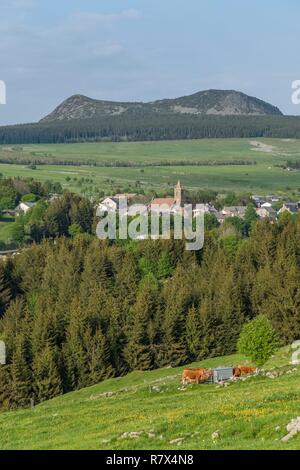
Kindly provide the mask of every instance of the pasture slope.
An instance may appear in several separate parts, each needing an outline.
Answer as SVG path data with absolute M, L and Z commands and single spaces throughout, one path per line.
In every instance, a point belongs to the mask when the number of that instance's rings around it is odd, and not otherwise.
M 122 191 L 131 192 L 155 190 L 164 193 L 172 190 L 179 178 L 186 189 L 212 189 L 222 192 L 230 191 L 269 194 L 273 193 L 299 196 L 300 186 L 300 171 L 286 171 L 283 167 L 287 161 L 300 161 L 300 140 L 276 139 L 211 139 L 155 142 L 140 142 L 31 145 L 17 146 L 0 146 L 0 172 L 6 177 L 31 177 L 41 181 L 51 180 L 61 183 L 64 189 L 81 192 L 87 186 L 87 191 L 104 190 L 107 194 Z M 77 181 L 81 179 L 92 181 L 80 186 Z M 33 169 L 28 163 L 40 162 Z M 241 161 L 252 164 L 239 165 Z M 235 161 L 235 165 L 227 165 Z M 211 164 L 217 161 L 217 165 Z
M 300 369 L 288 365 L 291 356 L 288 348 L 284 348 L 266 364 L 265 369 L 273 369 L 285 372 L 277 378 L 258 376 L 242 381 L 235 382 L 226 387 L 211 385 L 191 385 L 182 390 L 179 381 L 182 368 L 168 368 L 146 372 L 134 372 L 122 378 L 107 380 L 95 386 L 71 393 L 44 403 L 32 409 L 0 413 L 0 449 L 106 449 L 113 450 L 130 449 L 150 449 L 296 449 L 300 449 L 300 433 L 284 444 L 281 439 L 286 433 L 286 425 L 294 418 L 300 415 Z M 245 358 L 235 355 L 207 360 L 197 364 L 206 367 L 246 363 Z M 220 438 L 213 440 L 212 435 L 217 430 Z

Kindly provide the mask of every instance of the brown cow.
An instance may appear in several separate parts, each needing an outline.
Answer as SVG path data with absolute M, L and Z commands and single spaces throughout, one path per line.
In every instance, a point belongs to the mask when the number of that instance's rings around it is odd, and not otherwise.
M 252 366 L 243 366 L 239 365 L 238 364 L 237 369 L 239 369 L 241 373 L 241 375 L 244 374 L 255 374 L 257 372 L 257 368 Z
M 182 376 L 182 384 L 193 383 L 199 384 L 199 383 L 207 380 L 211 377 L 212 373 L 212 369 L 194 368 L 184 369 Z
M 233 370 L 233 377 L 237 378 L 241 376 L 242 373 L 239 367 L 234 367 Z

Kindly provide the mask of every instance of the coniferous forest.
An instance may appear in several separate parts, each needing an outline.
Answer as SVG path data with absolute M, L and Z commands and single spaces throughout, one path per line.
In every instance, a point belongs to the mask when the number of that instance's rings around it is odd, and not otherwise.
M 157 115 L 152 116 L 146 114 L 132 115 L 125 116 L 107 116 L 102 118 L 34 123 L 0 127 L 0 144 L 66 143 L 79 142 L 112 141 L 149 141 L 209 138 L 247 138 L 251 137 L 300 138 L 300 119 L 296 116 L 279 116 L 275 115 L 265 116 L 217 116 Z
M 202 251 L 192 253 L 185 251 L 185 242 L 168 240 L 129 242 L 110 242 L 100 241 L 87 234 L 78 234 L 74 239 L 62 237 L 27 246 L 20 254 L 0 264 L 0 339 L 5 341 L 7 349 L 7 365 L 0 368 L 0 403 L 2 408 L 9 409 L 41 402 L 60 394 L 94 384 L 108 377 L 119 376 L 135 369 L 144 370 L 160 367 L 181 365 L 198 359 L 234 353 L 239 334 L 246 321 L 260 314 L 265 314 L 271 321 L 284 345 L 300 337 L 300 253 L 299 248 L 300 218 L 284 213 L 276 224 L 260 221 L 255 223 L 247 237 L 225 236 L 212 229 L 206 233 L 206 241 Z

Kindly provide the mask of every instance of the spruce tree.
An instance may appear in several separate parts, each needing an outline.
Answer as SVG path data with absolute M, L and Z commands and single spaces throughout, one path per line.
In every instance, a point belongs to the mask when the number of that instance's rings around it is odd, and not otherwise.
M 12 295 L 9 285 L 6 278 L 6 272 L 5 267 L 1 262 L 0 267 L 0 318 L 1 318 L 3 314 L 11 299 Z
M 192 361 L 196 360 L 198 358 L 200 350 L 201 334 L 201 329 L 200 316 L 198 311 L 194 305 L 189 309 L 187 316 L 186 323 L 186 337 L 187 347 L 189 354 L 189 360 Z
M 86 363 L 85 334 L 87 326 L 85 314 L 77 300 L 72 303 L 71 310 L 70 321 L 66 333 L 66 339 L 62 349 L 64 366 L 66 379 L 66 386 L 68 390 L 72 390 L 87 386 L 88 381 L 87 377 L 88 373 Z
M 10 406 L 11 390 L 10 366 L 0 365 L 0 411 L 9 409 Z
M 27 341 L 23 334 L 19 333 L 15 339 L 14 352 L 13 352 L 11 368 L 10 389 L 10 396 L 9 400 L 10 408 L 25 407 L 29 405 L 32 394 L 32 380 L 30 368 L 28 362 L 28 346 Z
M 93 335 L 90 330 L 87 330 L 85 334 L 85 342 L 87 354 L 86 353 L 87 375 L 87 380 L 89 385 L 95 384 L 113 375 L 113 370 L 111 365 L 109 362 L 109 350 L 107 346 L 106 340 L 100 328 Z
M 184 264 L 178 266 L 171 281 L 166 284 L 164 288 L 163 297 L 165 305 L 164 316 L 161 327 L 162 329 L 162 343 L 160 353 L 160 365 L 170 365 L 174 366 L 185 363 L 188 357 L 185 334 L 186 322 L 186 318 L 189 308 L 194 304 L 197 299 L 195 284 L 196 284 L 196 272 L 194 266 L 189 264 L 188 270 Z
M 157 285 L 154 276 L 147 276 L 143 281 L 140 288 L 135 305 L 132 309 L 131 316 L 131 321 L 127 326 L 127 335 L 128 341 L 124 352 L 124 356 L 130 370 L 138 369 L 139 370 L 145 370 L 150 369 L 153 365 L 153 352 L 149 329 L 150 322 L 155 314 L 157 303 Z M 153 331 L 151 337 L 153 338 Z
M 33 380 L 33 389 L 37 402 L 41 402 L 55 397 L 62 393 L 62 384 L 56 361 L 57 361 L 57 354 L 54 347 L 47 343 L 45 347 L 34 357 L 32 366 Z

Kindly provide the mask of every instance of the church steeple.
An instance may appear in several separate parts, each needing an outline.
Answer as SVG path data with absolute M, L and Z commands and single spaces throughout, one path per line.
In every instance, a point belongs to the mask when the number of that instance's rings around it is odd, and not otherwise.
M 182 205 L 182 189 L 180 181 L 179 180 L 176 186 L 175 185 L 174 193 L 174 197 L 175 203 L 176 205 L 181 207 Z

